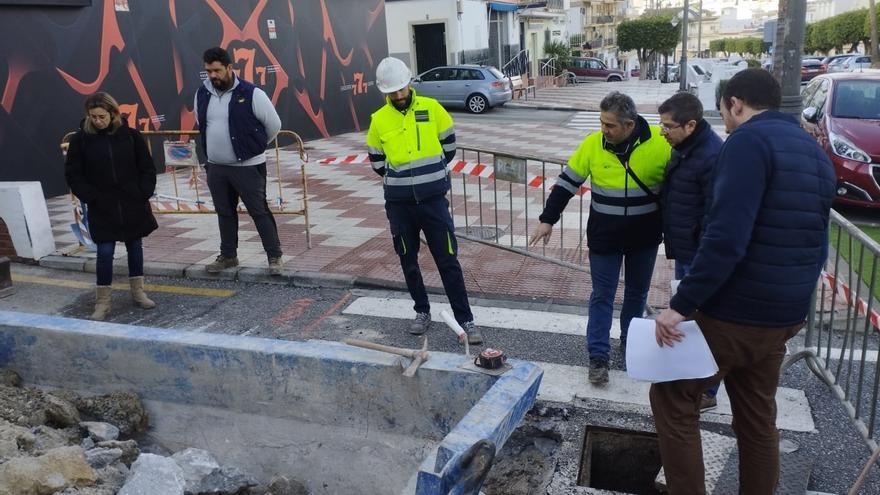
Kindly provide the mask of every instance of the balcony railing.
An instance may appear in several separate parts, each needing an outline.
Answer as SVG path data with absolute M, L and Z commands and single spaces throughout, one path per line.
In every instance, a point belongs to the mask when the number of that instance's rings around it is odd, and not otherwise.
M 564 11 L 564 0 L 547 0 L 546 9 L 552 11 Z
M 596 16 L 592 16 L 594 17 L 592 19 L 594 24 L 610 24 L 614 22 L 614 16 L 612 15 L 600 15 Z

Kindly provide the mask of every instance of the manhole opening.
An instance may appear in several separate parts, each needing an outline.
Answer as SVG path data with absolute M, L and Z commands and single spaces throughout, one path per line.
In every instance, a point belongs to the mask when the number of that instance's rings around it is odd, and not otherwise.
M 587 425 L 585 432 L 578 477 L 578 485 L 583 486 L 633 494 L 658 494 L 662 493 L 655 487 L 655 479 L 661 467 L 660 453 L 657 436 L 653 433 Z
M 490 241 L 499 239 L 506 234 L 508 229 L 487 225 L 482 227 L 478 226 L 458 227 L 455 229 L 457 233 L 484 240 L 488 240 Z

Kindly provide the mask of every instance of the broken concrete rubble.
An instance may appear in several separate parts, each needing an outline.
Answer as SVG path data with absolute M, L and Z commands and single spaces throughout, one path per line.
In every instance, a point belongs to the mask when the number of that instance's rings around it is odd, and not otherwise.
M 122 456 L 122 449 L 107 449 L 98 447 L 85 451 L 86 460 L 93 468 L 98 469 L 103 468 L 118 461 Z
M 98 442 L 95 446 L 108 449 L 122 449 L 122 455 L 121 460 L 126 466 L 130 466 L 137 458 L 140 454 L 137 442 L 133 440 L 126 440 L 124 441 L 115 440 L 109 441 Z
M 83 450 L 77 446 L 54 448 L 45 454 L 35 457 L 18 457 L 11 459 L 0 466 L 0 493 L 22 495 L 50 495 L 70 487 L 83 487 L 95 484 L 98 475 L 86 461 Z
M 13 399 L 0 405 L 0 494 L 31 495 L 125 495 L 167 493 L 202 495 L 305 495 L 309 493 L 299 482 L 278 476 L 267 485 L 259 486 L 255 479 L 234 466 L 223 466 L 206 450 L 186 449 L 175 454 L 173 458 L 150 454 L 141 455 L 141 449 L 135 439 L 117 440 L 122 432 L 143 432 L 146 428 L 146 410 L 137 395 L 130 393 L 116 393 L 92 397 L 81 397 L 74 393 L 62 390 L 45 391 L 31 388 L 21 388 L 18 374 L 9 370 L 0 370 L 0 397 Z M 81 417 L 96 420 L 79 422 Z M 168 451 L 156 445 L 153 450 Z M 175 473 L 181 473 L 180 484 Z
M 149 495 L 159 493 L 166 495 L 184 495 L 185 478 L 182 470 L 172 459 L 152 454 L 146 453 L 140 455 L 132 466 L 130 475 L 118 495 Z
M 91 438 L 96 442 L 110 441 L 118 439 L 120 433 L 120 429 L 108 423 L 100 422 L 87 422 L 80 422 L 80 426 L 86 429 L 90 438 Z
M 124 439 L 133 437 L 146 431 L 149 419 L 147 412 L 137 395 L 129 392 L 118 392 L 90 397 L 74 397 L 73 403 L 81 413 L 84 419 L 112 424 L 119 429 L 119 436 Z
M 20 426 L 31 427 L 41 425 L 47 425 L 61 427 L 73 426 L 79 424 L 80 418 L 75 407 L 68 402 L 37 389 L 12 387 L 0 384 L 0 418 Z

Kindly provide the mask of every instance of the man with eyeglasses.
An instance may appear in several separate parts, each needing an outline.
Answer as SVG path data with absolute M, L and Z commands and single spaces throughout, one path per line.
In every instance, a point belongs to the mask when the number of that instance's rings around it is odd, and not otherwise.
M 589 381 L 596 386 L 608 383 L 610 346 L 609 342 L 615 296 L 619 282 L 621 266 L 625 266 L 624 298 L 620 313 L 620 351 L 625 352 L 628 328 L 632 318 L 642 316 L 646 302 L 662 232 L 662 220 L 659 205 L 659 195 L 671 149 L 669 144 L 662 138 L 659 127 L 650 125 L 637 112 L 634 102 L 629 96 L 615 91 L 607 95 L 600 103 L 601 132 L 588 135 L 579 146 L 558 179 L 539 218 L 540 222 L 529 244 L 548 242 L 554 225 L 569 201 L 589 177 L 591 189 L 587 234 L 592 291 L 590 296 L 587 329 L 587 348 L 589 356 Z
M 711 172 L 723 142 L 703 118 L 703 107 L 698 97 L 686 92 L 681 92 L 674 95 L 661 104 L 659 108 L 661 133 L 673 148 L 671 160 L 667 166 L 666 177 L 662 192 L 663 232 L 666 257 L 673 260 L 675 265 L 675 280 L 681 280 L 688 273 L 699 243 L 704 218 L 711 193 L 712 183 Z M 718 406 L 716 397 L 719 385 L 715 384 L 703 393 L 700 406 L 702 412 Z

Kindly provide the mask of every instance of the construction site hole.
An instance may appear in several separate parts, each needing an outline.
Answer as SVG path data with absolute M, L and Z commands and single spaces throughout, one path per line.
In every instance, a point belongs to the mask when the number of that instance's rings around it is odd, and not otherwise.
M 587 425 L 585 431 L 578 476 L 578 485 L 624 493 L 652 495 L 661 493 L 655 486 L 655 479 L 661 467 L 658 439 L 655 433 Z

